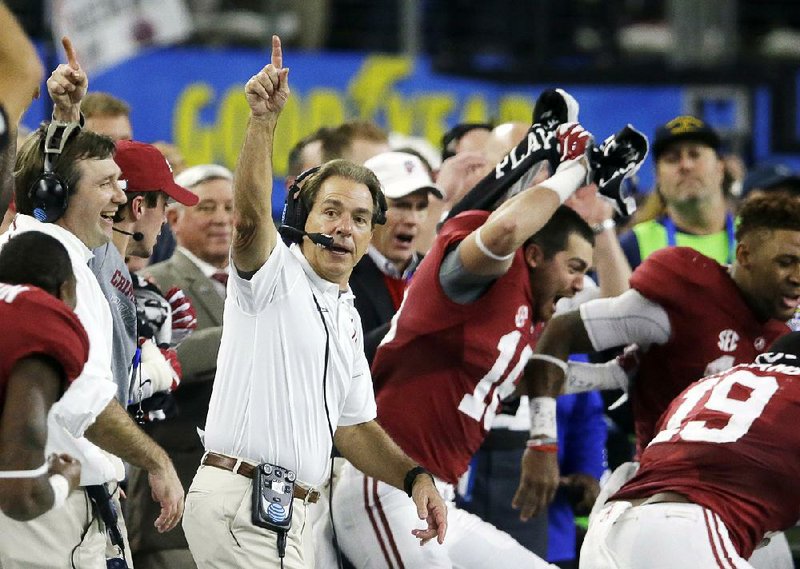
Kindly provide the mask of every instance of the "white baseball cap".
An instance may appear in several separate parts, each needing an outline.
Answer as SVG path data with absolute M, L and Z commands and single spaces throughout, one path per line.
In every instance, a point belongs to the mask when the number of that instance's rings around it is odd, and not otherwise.
M 427 190 L 433 195 L 441 199 L 443 198 L 443 192 L 434 183 L 422 162 L 417 156 L 408 153 L 391 151 L 379 154 L 366 161 L 363 165 L 373 171 L 381 184 L 385 197 L 392 199 L 398 199 L 420 190 Z

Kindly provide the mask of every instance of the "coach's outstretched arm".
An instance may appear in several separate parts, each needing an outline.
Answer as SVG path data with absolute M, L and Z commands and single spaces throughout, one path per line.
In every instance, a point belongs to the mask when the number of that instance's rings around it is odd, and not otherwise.
M 46 83 L 48 93 L 53 103 L 53 118 L 58 121 L 69 122 L 78 122 L 80 118 L 80 110 L 81 102 L 88 90 L 88 76 L 79 63 L 76 51 L 69 38 L 65 36 L 61 39 L 67 58 L 67 63 L 60 63 L 51 74 Z
M 283 67 L 281 42 L 278 36 L 273 36 L 271 62 L 249 80 L 244 88 L 250 111 L 244 142 L 234 176 L 234 226 L 232 246 L 232 259 L 237 270 L 246 277 L 259 269 L 266 261 L 276 244 L 278 235 L 271 216 L 271 198 L 273 187 L 272 154 L 275 128 L 280 114 L 289 96 L 288 69 Z
M 374 419 L 361 424 L 337 427 L 334 438 L 337 449 L 359 470 L 367 475 L 381 480 L 399 489 L 406 491 L 405 476 L 418 465 L 397 446 Z M 427 523 L 427 529 L 415 529 L 411 532 L 423 545 L 435 537 L 439 544 L 443 544 L 447 530 L 447 508 L 434 483 L 432 476 L 428 472 L 417 474 L 411 482 L 411 497 L 416 506 L 419 518 Z
M 4 2 L 0 1 L 0 28 L 3 32 L 0 36 L 0 101 L 5 109 L 10 123 L 16 130 L 16 124 L 35 96 L 44 74 L 44 68 L 34 46 Z
M 16 155 L 16 134 L 18 121 L 29 105 L 37 92 L 44 73 L 44 69 L 34 46 L 4 2 L 0 1 L 0 105 L 4 110 L 0 117 L 0 220 L 6 211 L 13 191 L 13 179 L 14 159 Z

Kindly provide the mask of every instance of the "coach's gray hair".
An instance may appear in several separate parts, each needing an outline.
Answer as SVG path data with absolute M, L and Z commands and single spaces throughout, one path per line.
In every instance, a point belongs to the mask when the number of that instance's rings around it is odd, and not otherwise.
M 215 164 L 205 164 L 188 168 L 175 177 L 175 182 L 179 185 L 191 190 L 195 186 L 206 181 L 214 179 L 220 179 L 233 180 L 233 174 L 229 169 L 223 166 Z
M 185 188 L 190 190 L 200 184 L 212 180 L 221 179 L 233 181 L 233 173 L 227 168 L 223 166 L 215 164 L 204 164 L 188 168 L 180 173 L 174 178 L 176 183 Z M 183 206 L 177 202 L 171 202 L 169 207 L 182 209 Z

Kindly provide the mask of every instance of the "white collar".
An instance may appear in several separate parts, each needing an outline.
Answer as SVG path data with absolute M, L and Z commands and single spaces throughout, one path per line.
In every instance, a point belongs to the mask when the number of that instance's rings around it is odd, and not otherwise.
M 402 271 L 398 270 L 394 263 L 384 256 L 374 245 L 370 244 L 367 253 L 382 273 L 396 279 L 406 280 L 410 278 L 418 266 L 420 259 L 419 253 L 415 252 L 406 268 Z
M 23 214 L 17 213 L 12 222 L 10 230 L 16 233 L 21 233 L 27 231 L 38 231 L 50 235 L 64 245 L 71 257 L 75 257 L 85 264 L 95 256 L 92 252 L 75 234 L 60 226 L 53 223 L 43 223 L 31 216 Z
M 187 257 L 191 262 L 195 264 L 198 268 L 206 277 L 210 278 L 215 274 L 220 272 L 229 273 L 229 265 L 224 268 L 219 268 L 201 259 L 182 246 L 177 246 L 177 250 Z
M 345 291 L 340 291 L 339 283 L 334 283 L 323 278 L 317 274 L 303 254 L 299 245 L 293 242 L 290 247 L 290 251 L 298 260 L 306 275 L 315 287 L 325 294 L 337 298 L 346 300 L 355 298 L 348 284 L 348 289 Z

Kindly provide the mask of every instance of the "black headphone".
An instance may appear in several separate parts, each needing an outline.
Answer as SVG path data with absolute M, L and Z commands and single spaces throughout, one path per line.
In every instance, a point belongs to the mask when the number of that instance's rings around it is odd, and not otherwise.
M 301 197 L 302 183 L 320 170 L 321 166 L 316 166 L 306 170 L 297 177 L 288 189 L 281 219 L 281 225 L 297 231 L 281 232 L 290 241 L 300 242 L 305 232 L 305 226 L 309 213 Z M 383 192 L 379 191 L 377 195 L 378 208 L 373 214 L 372 225 L 382 225 L 386 223 L 386 217 L 387 203 Z
M 28 192 L 32 207 L 32 214 L 39 222 L 50 223 L 57 221 L 65 212 L 68 205 L 70 189 L 64 179 L 53 172 L 55 164 L 62 153 L 68 141 L 80 132 L 81 128 L 80 124 L 76 122 L 66 123 L 53 121 L 48 125 L 43 145 L 43 151 L 44 157 L 42 174 L 34 181 Z

